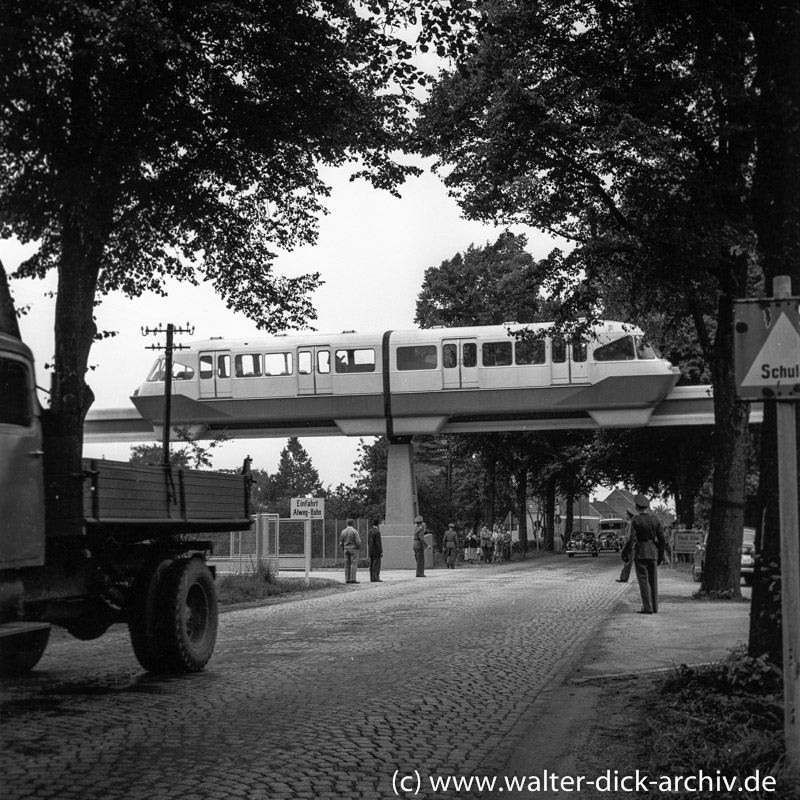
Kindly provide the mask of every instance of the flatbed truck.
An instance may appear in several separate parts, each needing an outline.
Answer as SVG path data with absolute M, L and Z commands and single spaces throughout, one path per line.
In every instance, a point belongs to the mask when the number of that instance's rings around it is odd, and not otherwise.
M 42 425 L 47 413 L 38 402 L 32 353 L 25 343 L 0 333 L 0 674 L 19 674 L 33 669 L 45 652 L 52 625 L 58 625 L 80 640 L 97 639 L 114 623 L 126 623 L 135 656 L 144 669 L 156 673 L 187 673 L 203 670 L 214 650 L 218 624 L 218 606 L 214 572 L 206 562 L 213 545 L 199 537 L 210 533 L 247 530 L 251 525 L 248 469 L 239 475 L 99 460 L 83 460 L 79 475 L 65 470 L 57 457 L 49 457 Z M 75 492 L 74 512 L 64 517 L 60 495 Z

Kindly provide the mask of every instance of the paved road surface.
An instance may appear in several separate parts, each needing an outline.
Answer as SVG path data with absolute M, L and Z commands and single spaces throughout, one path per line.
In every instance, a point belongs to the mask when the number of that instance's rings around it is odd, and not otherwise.
M 35 674 L 3 685 L 0 727 L 0 796 L 5 799 L 168 800 L 319 798 L 391 798 L 403 787 L 421 798 L 478 796 L 478 792 L 433 789 L 429 776 L 497 776 L 531 723 L 533 705 L 541 694 L 567 676 L 584 645 L 603 623 L 628 587 L 614 582 L 619 558 L 604 554 L 599 558 L 548 558 L 526 563 L 431 571 L 426 579 L 393 580 L 344 588 L 338 592 L 222 614 L 217 649 L 205 672 L 193 676 L 157 678 L 141 672 L 122 626 L 94 642 L 79 642 L 65 635 L 56 636 Z

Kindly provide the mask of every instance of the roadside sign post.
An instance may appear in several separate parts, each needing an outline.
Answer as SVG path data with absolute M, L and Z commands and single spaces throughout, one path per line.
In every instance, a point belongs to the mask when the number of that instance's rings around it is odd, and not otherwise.
M 795 404 L 800 397 L 800 297 L 792 297 L 790 276 L 777 276 L 773 282 L 773 298 L 737 301 L 735 305 L 734 339 L 736 348 L 736 378 L 741 399 L 772 399 L 776 400 L 778 459 L 779 513 L 781 549 L 782 624 L 784 688 L 784 728 L 787 759 L 794 764 L 800 764 L 800 529 L 798 514 L 797 438 Z
M 310 586 L 310 576 L 312 543 L 311 536 L 311 524 L 313 519 L 324 519 L 324 498 L 292 498 L 290 502 L 290 519 L 304 519 L 304 549 L 306 586 Z

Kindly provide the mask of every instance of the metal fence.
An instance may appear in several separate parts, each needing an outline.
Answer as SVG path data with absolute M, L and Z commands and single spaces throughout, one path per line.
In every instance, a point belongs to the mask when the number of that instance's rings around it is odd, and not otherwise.
M 260 567 L 265 567 L 274 572 L 284 569 L 299 569 L 304 562 L 305 550 L 305 520 L 280 519 L 276 514 L 257 514 L 254 518 L 254 525 L 249 531 L 205 534 L 201 538 L 213 542 L 213 552 L 209 562 L 223 572 L 246 573 L 255 571 Z M 311 561 L 313 567 L 331 567 L 343 564 L 343 556 L 339 543 L 340 532 L 346 527 L 346 520 L 333 519 L 311 520 Z M 367 558 L 367 535 L 370 525 L 368 519 L 357 519 L 354 524 L 362 539 L 362 555 Z

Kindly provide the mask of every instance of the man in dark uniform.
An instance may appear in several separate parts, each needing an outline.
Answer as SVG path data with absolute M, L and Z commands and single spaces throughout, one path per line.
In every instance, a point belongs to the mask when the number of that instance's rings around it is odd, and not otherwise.
M 382 542 L 378 519 L 374 519 L 372 526 L 368 534 L 368 550 L 370 566 L 370 582 L 381 582 L 380 574 L 382 555 Z
M 664 563 L 665 539 L 662 525 L 658 518 L 648 512 L 649 506 L 648 498 L 640 494 L 634 498 L 637 513 L 631 521 L 631 539 L 634 544 L 634 564 L 642 601 L 642 609 L 636 613 L 651 614 L 658 612 L 658 600 L 657 567 Z

